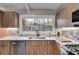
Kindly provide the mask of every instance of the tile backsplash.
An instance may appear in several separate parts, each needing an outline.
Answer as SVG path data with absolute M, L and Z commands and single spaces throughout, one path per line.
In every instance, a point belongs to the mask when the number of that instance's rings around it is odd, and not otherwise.
M 18 28 L 0 28 L 0 37 L 10 36 L 13 35 L 11 36 L 16 35 L 18 34 Z
M 64 36 L 70 38 L 77 38 L 75 39 L 79 38 L 79 29 L 74 29 L 70 30 L 62 30 L 61 33 L 61 37 Z

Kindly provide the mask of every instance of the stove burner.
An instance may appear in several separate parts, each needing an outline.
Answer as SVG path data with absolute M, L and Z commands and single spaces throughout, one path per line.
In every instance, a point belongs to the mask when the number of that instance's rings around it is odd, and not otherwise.
M 75 54 L 78 54 L 79 56 L 79 44 L 66 44 L 65 47 L 71 52 Z

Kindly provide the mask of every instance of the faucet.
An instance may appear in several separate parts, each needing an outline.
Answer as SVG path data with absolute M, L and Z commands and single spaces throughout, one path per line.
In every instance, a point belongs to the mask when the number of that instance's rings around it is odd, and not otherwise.
M 36 31 L 36 36 L 39 37 L 40 35 L 37 29 Z
M 49 31 L 49 37 L 53 36 L 52 35 L 51 31 Z

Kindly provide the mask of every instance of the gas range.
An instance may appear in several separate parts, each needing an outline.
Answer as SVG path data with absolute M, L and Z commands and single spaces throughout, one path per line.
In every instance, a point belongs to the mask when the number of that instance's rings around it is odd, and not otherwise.
M 65 44 L 67 45 L 62 45 L 62 49 L 69 55 L 79 55 L 79 44 Z

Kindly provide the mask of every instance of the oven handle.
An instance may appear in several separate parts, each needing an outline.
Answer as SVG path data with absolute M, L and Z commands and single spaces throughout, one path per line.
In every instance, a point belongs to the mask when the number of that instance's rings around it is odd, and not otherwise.
M 66 55 L 68 55 L 68 53 L 64 50 L 61 48 L 60 47 L 61 51 L 61 55 L 62 53 L 62 52 Z

